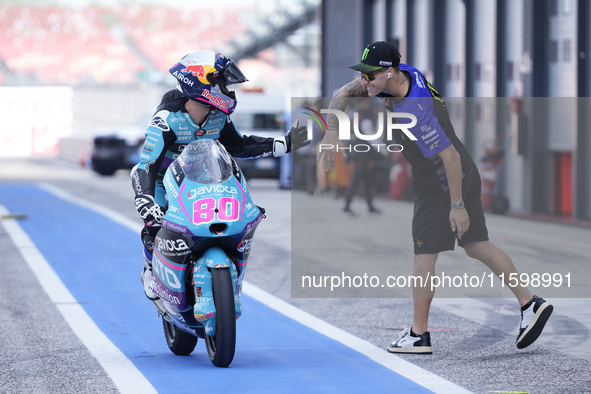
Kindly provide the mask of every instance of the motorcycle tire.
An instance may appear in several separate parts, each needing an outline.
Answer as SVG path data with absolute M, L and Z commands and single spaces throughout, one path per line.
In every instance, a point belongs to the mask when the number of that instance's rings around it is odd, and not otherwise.
M 167 344 L 169 348 L 174 354 L 179 355 L 185 356 L 191 354 L 195 347 L 197 343 L 198 338 L 194 336 L 183 331 L 173 324 L 162 318 L 163 326 Z
M 211 270 L 214 302 L 216 310 L 216 330 L 214 336 L 205 335 L 205 342 L 210 360 L 216 367 L 227 367 L 232 361 L 235 353 L 236 333 L 236 318 L 232 280 L 229 268 L 216 268 Z

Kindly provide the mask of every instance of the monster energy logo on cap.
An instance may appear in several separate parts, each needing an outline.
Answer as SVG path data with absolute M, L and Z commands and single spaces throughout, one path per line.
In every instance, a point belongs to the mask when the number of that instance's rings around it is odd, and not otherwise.
M 369 52 L 369 49 L 366 47 L 364 50 L 362 57 L 362 61 L 366 59 Z
M 384 67 L 397 67 L 400 62 L 400 54 L 396 47 L 384 41 L 380 41 L 370 44 L 363 50 L 361 62 L 349 67 L 357 71 L 366 73 L 376 71 Z

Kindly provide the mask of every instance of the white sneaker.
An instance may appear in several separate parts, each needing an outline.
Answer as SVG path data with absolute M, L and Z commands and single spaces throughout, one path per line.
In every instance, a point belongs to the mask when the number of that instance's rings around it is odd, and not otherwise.
M 519 333 L 516 342 L 517 349 L 522 349 L 530 345 L 538 338 L 542 331 L 553 310 L 553 306 L 542 298 L 534 295 L 532 300 L 521 308 L 521 319 Z
M 432 354 L 432 350 L 430 338 L 430 333 L 427 331 L 421 335 L 417 335 L 412 332 L 410 327 L 399 333 L 398 339 L 394 341 L 388 346 L 387 350 L 392 353 L 422 354 Z
M 141 275 L 141 279 L 146 297 L 152 301 L 158 300 L 159 296 L 152 290 L 150 286 L 153 278 L 151 266 L 146 264 L 143 270 Z

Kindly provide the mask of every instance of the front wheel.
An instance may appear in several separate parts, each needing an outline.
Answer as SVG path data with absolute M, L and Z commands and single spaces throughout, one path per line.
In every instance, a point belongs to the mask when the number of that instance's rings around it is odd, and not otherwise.
M 227 367 L 232 361 L 235 353 L 236 333 L 236 319 L 233 289 L 231 274 L 229 268 L 216 268 L 211 270 L 214 302 L 216 310 L 216 330 L 214 336 L 205 335 L 205 341 L 209 357 L 212 363 L 218 367 Z
M 163 317 L 162 319 L 164 331 L 168 347 L 174 354 L 179 355 L 189 355 L 194 349 L 196 345 L 198 338 L 183 331 L 173 324 L 169 322 Z

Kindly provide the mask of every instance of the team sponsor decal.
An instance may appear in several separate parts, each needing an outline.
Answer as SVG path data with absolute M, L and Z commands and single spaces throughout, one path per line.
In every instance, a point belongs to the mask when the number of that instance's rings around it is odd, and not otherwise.
M 422 133 L 427 133 L 431 132 L 432 128 L 431 126 L 427 124 L 424 124 L 420 126 L 420 129 Z M 424 139 L 425 136 L 423 136 L 422 138 L 424 141 L 425 137 Z
M 178 168 L 178 164 L 174 161 L 170 167 L 169 167 L 178 186 L 180 186 L 182 183 L 185 177 L 184 173 Z
M 162 222 L 162 226 L 167 229 L 176 232 L 180 234 L 192 234 L 189 229 L 185 226 L 179 225 L 168 220 L 164 219 Z
M 138 172 L 136 171 L 135 171 L 132 176 L 132 184 L 135 190 L 137 196 L 143 193 L 140 181 Z
M 253 229 L 257 227 L 261 220 L 262 220 L 263 216 L 264 215 L 260 214 L 254 220 L 246 225 L 245 228 L 248 231 Z
M 225 109 L 230 107 L 231 103 L 232 100 L 225 100 L 221 98 L 222 97 L 216 95 L 212 95 L 209 91 L 205 90 L 204 90 L 202 94 L 202 96 L 213 103 L 217 104 L 220 107 Z
M 216 69 L 210 65 L 206 64 L 207 65 L 201 65 L 189 60 L 184 66 L 185 68 L 181 69 L 180 73 L 184 73 L 185 75 L 190 74 L 193 76 L 198 78 L 202 83 L 207 84 L 211 84 L 207 79 L 207 75 L 211 73 L 215 73 Z
M 199 78 L 205 78 L 205 70 L 203 66 L 204 65 L 195 64 L 191 61 L 188 61 L 184 69 L 181 70 L 181 72 L 186 73 L 190 73 L 194 76 L 196 76 Z
M 151 202 L 152 200 L 148 198 L 144 197 L 137 197 L 134 201 L 134 203 L 137 209 L 141 206 L 142 206 Z
M 165 120 L 161 117 L 157 115 L 158 116 L 153 117 L 150 122 L 149 125 L 157 128 L 163 131 L 168 131 L 171 129 L 170 128 Z
M 168 191 L 172 194 L 174 198 L 178 198 L 178 192 L 172 182 L 170 178 L 170 176 L 165 176 L 164 179 L 164 185 Z
M 231 187 L 227 185 L 212 185 L 210 186 L 203 186 L 196 189 L 196 194 L 198 195 L 209 194 L 219 193 L 238 194 L 238 192 L 236 188 L 235 187 Z
M 183 75 L 177 71 L 175 71 L 172 75 L 180 81 L 191 87 L 194 85 L 194 82 L 190 79 Z
M 189 130 L 188 126 L 184 125 L 179 125 L 177 129 L 176 130 L 176 135 L 179 137 L 190 137 L 192 133 L 191 134 L 191 130 Z
M 178 161 L 181 167 L 185 167 L 186 165 L 186 163 L 182 157 L 178 157 Z
M 415 71 L 414 73 L 416 78 L 416 82 L 419 87 L 424 88 L 425 88 L 425 86 L 421 77 L 419 73 Z
M 163 253 L 175 255 L 183 255 L 190 249 L 184 239 L 175 239 L 177 240 L 169 239 L 164 239 L 160 237 L 156 236 L 156 246 L 158 250 Z
M 246 218 L 249 218 L 259 213 L 259 210 L 255 209 L 251 210 L 249 210 L 251 211 L 247 213 Z
M 207 319 L 204 314 L 196 314 L 194 315 L 196 320 L 199 321 L 206 321 Z
M 178 297 L 174 295 L 169 293 L 166 288 L 162 287 L 159 282 L 153 281 L 152 282 L 150 286 L 151 290 L 155 293 L 163 300 L 173 304 L 180 305 L 181 303 Z
M 252 239 L 245 239 L 238 245 L 237 250 L 237 251 L 242 253 L 244 252 L 248 253 L 249 249 L 250 250 L 252 242 Z
M 193 136 L 189 135 L 190 136 L 182 136 L 178 137 L 177 135 L 177 139 L 176 142 L 181 143 L 188 143 L 193 140 Z
M 438 130 L 431 130 L 431 126 L 424 125 L 420 127 L 422 131 L 428 133 L 420 137 L 424 141 L 425 141 L 434 136 L 438 134 Z

